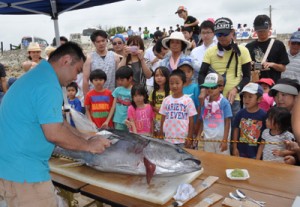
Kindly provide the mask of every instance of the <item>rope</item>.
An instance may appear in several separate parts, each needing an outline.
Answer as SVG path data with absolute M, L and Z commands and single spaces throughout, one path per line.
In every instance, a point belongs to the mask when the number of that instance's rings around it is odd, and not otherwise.
M 195 138 L 186 138 L 184 139 L 194 141 L 207 142 L 216 142 L 223 143 L 221 142 L 226 143 L 234 143 L 251 144 L 262 144 L 267 145 L 265 144 L 277 145 L 281 145 L 285 143 L 281 142 L 271 142 L 263 141 L 259 142 L 251 141 L 243 141 L 227 140 L 219 140 L 211 139 Z M 166 137 L 158 136 L 153 136 L 154 138 L 163 139 Z M 182 139 L 184 138 L 171 138 L 174 139 Z

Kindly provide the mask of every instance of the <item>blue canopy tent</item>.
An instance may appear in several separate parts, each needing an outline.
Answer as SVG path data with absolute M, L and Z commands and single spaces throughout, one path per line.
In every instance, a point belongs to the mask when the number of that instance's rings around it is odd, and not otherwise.
M 54 21 L 54 25 L 56 41 L 59 45 L 60 41 L 59 39 L 59 35 L 58 16 L 63 13 L 69 11 L 87 8 L 111 3 L 120 1 L 124 0 L 0 0 L 0 14 L 5 15 L 15 15 L 38 14 L 43 14 L 51 17 Z

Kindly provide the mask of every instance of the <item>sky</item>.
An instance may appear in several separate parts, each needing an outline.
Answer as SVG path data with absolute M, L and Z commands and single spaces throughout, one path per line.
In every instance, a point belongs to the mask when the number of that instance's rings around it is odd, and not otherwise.
M 183 24 L 183 20 L 178 17 L 175 12 L 180 5 L 187 6 L 188 14 L 197 18 L 201 22 L 209 18 L 229 17 L 233 22 L 236 28 L 238 23 L 245 24 L 252 27 L 254 19 L 257 15 L 262 14 L 270 15 L 269 8 L 271 4 L 272 10 L 272 20 L 273 28 L 279 33 L 291 33 L 297 30 L 300 26 L 299 10 L 300 4 L 300 0 L 252 0 L 248 1 L 242 0 L 213 0 L 209 1 L 195 0 L 127 0 L 119 2 L 75 11 L 65 12 L 59 16 L 59 28 L 60 34 L 69 38 L 71 33 L 80 33 L 84 29 L 90 27 L 96 27 L 101 25 L 103 29 L 111 27 L 120 26 L 128 27 L 130 25 L 135 32 L 140 27 L 144 28 L 146 25 L 152 33 L 156 27 L 165 28 L 168 30 L 170 26 L 176 27 L 176 24 Z M 36 36 L 45 39 L 50 43 L 55 35 L 53 22 L 49 16 L 41 15 L 0 15 L 0 24 L 1 26 L 0 39 L 3 42 L 5 50 L 9 48 L 9 44 L 17 45 L 20 43 L 23 36 Z

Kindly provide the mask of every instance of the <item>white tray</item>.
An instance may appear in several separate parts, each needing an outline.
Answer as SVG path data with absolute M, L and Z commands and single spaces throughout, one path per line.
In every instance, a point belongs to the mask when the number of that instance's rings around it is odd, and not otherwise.
M 246 180 L 250 178 L 250 176 L 248 170 L 244 169 L 240 169 L 243 171 L 244 175 L 243 177 L 233 177 L 232 178 L 231 173 L 234 169 L 226 169 L 226 174 L 229 179 L 234 180 Z

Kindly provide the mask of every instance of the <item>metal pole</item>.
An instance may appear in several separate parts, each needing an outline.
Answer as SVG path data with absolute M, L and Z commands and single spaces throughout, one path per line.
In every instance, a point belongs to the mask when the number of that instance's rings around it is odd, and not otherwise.
M 3 56 L 3 42 L 1 40 L 1 53 Z

